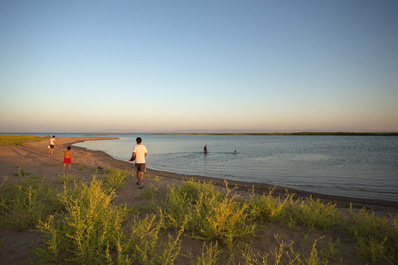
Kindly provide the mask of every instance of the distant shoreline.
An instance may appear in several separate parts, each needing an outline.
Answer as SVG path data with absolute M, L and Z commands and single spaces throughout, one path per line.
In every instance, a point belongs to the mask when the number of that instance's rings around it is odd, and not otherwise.
M 272 132 L 268 133 L 154 133 L 157 135 L 227 135 L 253 135 L 276 136 L 292 136 L 296 135 L 301 136 L 299 135 L 306 136 L 317 136 L 315 135 L 323 136 L 321 135 L 330 136 L 398 136 L 398 132 Z

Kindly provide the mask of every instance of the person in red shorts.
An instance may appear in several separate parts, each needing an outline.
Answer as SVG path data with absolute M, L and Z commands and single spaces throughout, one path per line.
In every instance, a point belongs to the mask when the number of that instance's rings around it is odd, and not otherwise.
M 66 164 L 68 164 L 68 169 L 71 170 L 72 156 L 72 154 L 70 150 L 71 150 L 71 146 L 68 146 L 67 149 L 67 151 L 65 151 L 64 158 L 64 171 L 66 167 Z

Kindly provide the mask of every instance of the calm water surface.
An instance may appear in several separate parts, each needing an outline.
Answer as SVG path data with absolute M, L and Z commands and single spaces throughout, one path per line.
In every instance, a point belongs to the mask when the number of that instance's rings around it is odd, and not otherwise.
M 161 135 L 141 134 L 139 135 L 119 135 L 120 140 L 98 141 L 80 143 L 75 145 L 94 150 L 102 150 L 120 160 L 128 160 L 135 144 L 135 138 L 140 135 L 143 139 L 143 144 L 148 148 L 147 166 L 152 169 L 174 172 L 183 174 L 209 176 L 234 180 L 265 183 L 333 195 L 389 200 L 398 202 L 398 137 L 382 136 L 246 136 L 184 135 Z M 209 154 L 203 154 L 203 148 L 207 143 Z M 238 153 L 234 154 L 235 149 Z

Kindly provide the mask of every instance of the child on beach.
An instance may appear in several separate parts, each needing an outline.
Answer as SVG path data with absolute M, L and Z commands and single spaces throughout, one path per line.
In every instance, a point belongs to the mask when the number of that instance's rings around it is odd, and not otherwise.
M 68 146 L 67 149 L 67 151 L 65 151 L 64 158 L 64 171 L 66 167 L 66 164 L 68 164 L 68 168 L 70 171 L 71 167 L 72 159 L 72 154 L 70 150 L 71 150 L 71 146 Z

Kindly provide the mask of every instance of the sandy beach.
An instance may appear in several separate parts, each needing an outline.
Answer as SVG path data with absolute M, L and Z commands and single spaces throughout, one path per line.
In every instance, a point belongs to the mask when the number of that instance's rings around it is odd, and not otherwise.
M 22 146 L 0 146 L 0 177 L 9 176 L 9 181 L 18 181 L 19 176 L 14 176 L 19 168 L 33 175 L 43 176 L 48 183 L 55 183 L 63 170 L 63 154 L 67 146 L 82 141 L 107 140 L 115 138 L 62 137 L 57 139 L 53 157 L 48 154 L 47 141 L 28 143 Z M 18 231 L 11 229 L 0 228 L 0 264 L 24 264 L 37 259 L 30 251 L 44 243 L 41 233 L 37 231 Z M 127 161 L 130 155 L 126 153 L 126 161 L 117 160 L 102 151 L 92 151 L 77 147 L 72 147 L 73 161 L 71 174 L 75 176 L 88 180 L 94 175 L 103 176 L 103 169 L 112 168 L 132 170 L 133 165 Z M 378 214 L 383 215 L 390 213 L 394 215 L 398 213 L 398 204 L 388 201 L 359 199 L 318 194 L 289 189 L 290 193 L 295 193 L 297 197 L 303 197 L 312 196 L 328 202 L 336 203 L 338 208 L 344 213 L 348 212 L 350 201 L 355 209 L 364 207 L 373 209 Z M 160 191 L 164 190 L 168 185 L 181 183 L 183 179 L 193 178 L 199 180 L 208 180 L 220 187 L 225 186 L 224 180 L 207 177 L 182 175 L 173 173 L 153 170 L 148 169 L 144 182 L 144 186 L 156 185 Z M 276 232 L 293 241 L 299 241 L 302 236 L 300 232 L 290 230 L 278 225 L 272 224 L 255 238 L 253 244 L 259 248 L 270 247 L 270 243 L 263 238 L 269 238 Z M 145 189 L 139 190 L 135 184 L 135 178 L 129 178 L 126 182 L 126 188 L 118 190 L 115 204 L 138 205 L 142 200 L 140 195 Z M 229 187 L 235 187 L 237 191 L 243 194 L 254 186 L 254 190 L 259 193 L 267 192 L 271 187 L 271 185 L 228 181 Z M 353 254 L 352 250 L 348 250 L 342 254 L 345 264 L 356 264 L 361 261 Z M 197 240 L 189 239 L 184 239 L 183 245 L 196 249 L 199 253 L 201 246 Z M 275 187 L 275 195 L 284 194 L 287 190 L 282 187 Z M 60 190 L 63 184 L 56 184 Z M 315 234 L 310 236 L 315 238 L 319 235 Z M 184 264 L 183 258 L 179 263 Z M 156 183 L 154 177 L 158 178 Z

